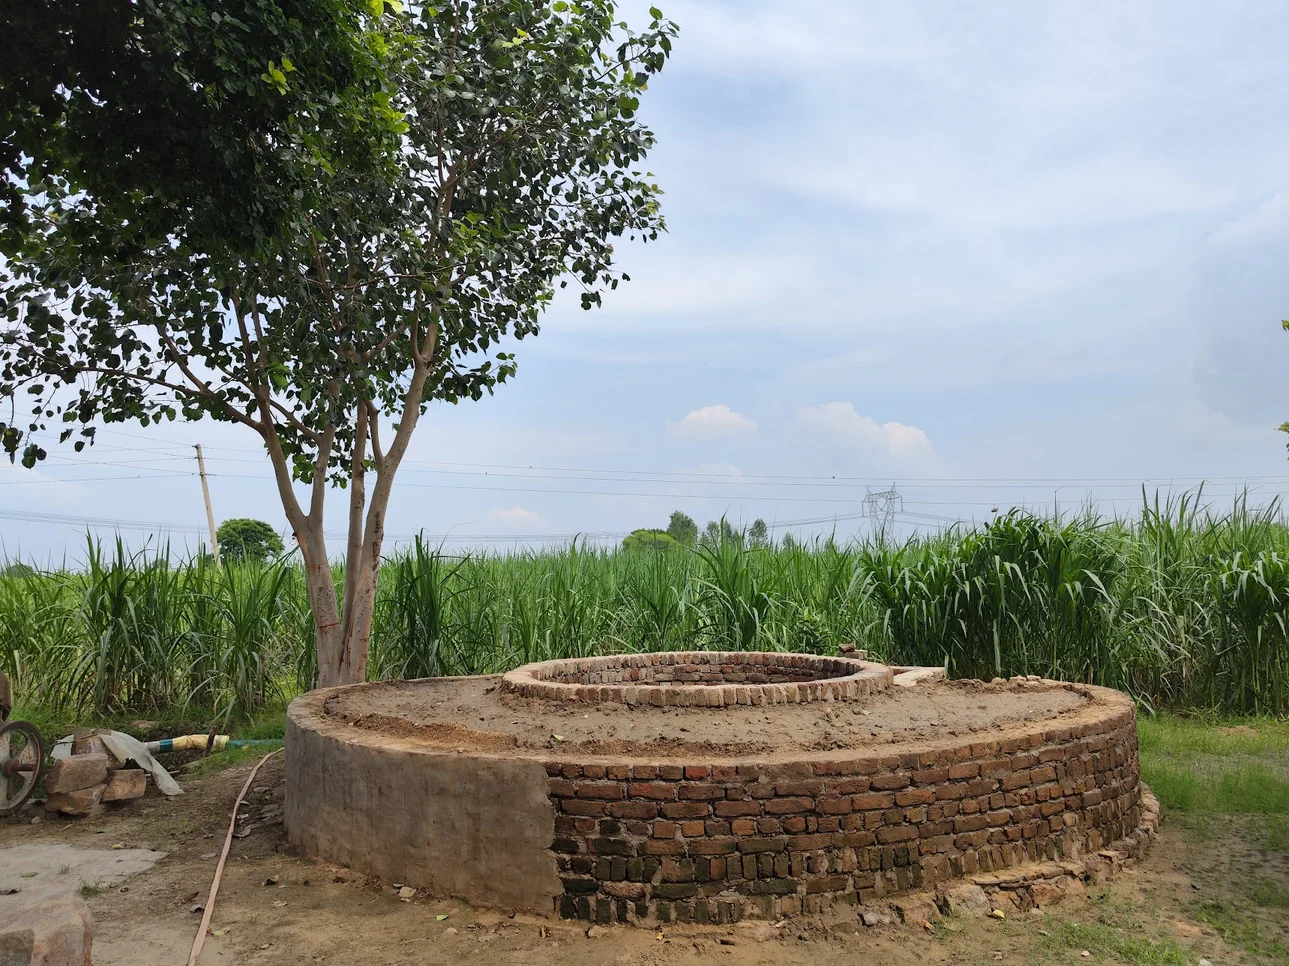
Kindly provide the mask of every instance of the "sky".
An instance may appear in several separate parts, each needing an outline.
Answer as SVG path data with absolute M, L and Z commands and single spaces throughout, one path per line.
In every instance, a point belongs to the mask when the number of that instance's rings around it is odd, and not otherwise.
M 860 535 L 872 531 L 864 496 L 895 488 L 902 503 L 891 524 L 901 536 L 988 517 L 1011 506 L 1131 514 L 1143 489 L 1173 492 L 1206 482 L 1205 496 L 1221 508 L 1245 487 L 1257 505 L 1289 492 L 1286 437 L 1274 428 L 1289 417 L 1289 271 L 1288 6 L 1282 3 L 894 3 L 671 0 L 662 7 L 681 26 L 672 61 L 643 98 L 641 115 L 659 138 L 648 165 L 663 187 L 668 232 L 653 244 L 619 246 L 620 265 L 632 278 L 591 313 L 557 299 L 538 337 L 518 344 L 519 376 L 483 402 L 431 406 L 395 485 L 387 528 L 397 544 L 424 530 L 432 541 L 502 550 L 565 542 L 577 532 L 608 542 L 637 527 L 664 526 L 673 508 L 698 520 L 768 521 L 778 533 Z M 110 539 L 115 520 L 126 543 L 196 547 L 206 523 L 191 445 L 203 444 L 216 520 L 251 515 L 286 529 L 259 440 L 242 427 L 174 424 L 106 429 L 90 453 L 61 450 L 35 473 L 0 465 L 0 552 L 40 562 L 83 559 L 86 526 Z M 328 521 L 339 550 L 343 509 L 336 498 Z M 626 5 L 626 20 L 644 26 L 643 6 Z

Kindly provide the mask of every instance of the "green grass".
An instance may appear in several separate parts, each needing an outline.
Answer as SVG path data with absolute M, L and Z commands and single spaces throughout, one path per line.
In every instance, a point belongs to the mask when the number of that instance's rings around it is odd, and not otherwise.
M 1286 966 L 1289 962 L 1289 945 L 1281 940 L 1267 937 L 1256 919 L 1248 910 L 1229 903 L 1217 902 L 1200 903 L 1195 912 L 1195 917 L 1208 925 L 1229 944 L 1240 948 L 1257 958 L 1257 962 L 1273 966 Z
M 1249 897 L 1255 904 L 1268 908 L 1289 909 L 1289 883 L 1260 877 L 1256 877 L 1248 884 L 1247 893 Z
M 196 779 L 205 778 L 234 766 L 255 761 L 275 750 L 272 746 L 257 746 L 251 747 L 231 748 L 194 760 L 184 767 L 183 772 L 185 777 Z
M 1139 736 L 1143 778 L 1162 803 L 1172 809 L 1194 815 L 1289 815 L 1289 722 L 1260 719 L 1237 719 L 1220 722 L 1164 716 L 1139 720 Z
M 1144 934 L 1140 922 L 1127 922 L 1103 918 L 1092 922 L 1062 922 L 1052 936 L 1050 945 L 1068 951 L 1068 962 L 1088 962 L 1081 954 L 1085 949 L 1092 954 L 1091 962 L 1110 961 L 1137 966 L 1192 966 L 1193 960 L 1174 940 L 1165 937 L 1153 938 Z

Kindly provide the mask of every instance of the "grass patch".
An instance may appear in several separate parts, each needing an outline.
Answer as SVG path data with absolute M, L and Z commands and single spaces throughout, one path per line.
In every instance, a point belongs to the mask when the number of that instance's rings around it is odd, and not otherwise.
M 1289 966 L 1289 945 L 1282 941 L 1264 936 L 1258 922 L 1246 912 L 1227 903 L 1215 902 L 1206 902 L 1199 905 L 1194 916 L 1209 925 L 1229 944 L 1241 948 L 1269 966 Z
M 1289 722 L 1266 719 L 1240 719 L 1224 722 L 1165 716 L 1142 718 L 1138 726 L 1143 777 L 1164 806 L 1195 815 L 1214 814 L 1289 815 Z
M 1069 962 L 1088 962 L 1080 955 L 1085 949 L 1091 953 L 1094 961 L 1113 961 L 1135 966 L 1191 966 L 1192 960 L 1187 951 L 1170 938 L 1153 938 L 1145 934 L 1143 924 L 1132 918 L 1112 915 L 1106 911 L 1093 922 L 1063 922 L 1045 942 L 1048 946 L 1061 953 L 1070 952 Z
M 98 895 L 104 892 L 106 888 L 100 883 L 97 882 L 93 883 L 82 883 L 78 890 L 78 894 L 83 898 L 90 898 Z
M 1267 878 L 1255 878 L 1250 883 L 1248 889 L 1249 898 L 1257 905 L 1270 908 L 1289 909 L 1289 884 L 1272 880 Z
M 248 762 L 255 761 L 274 750 L 272 746 L 258 746 L 254 747 L 231 748 L 196 760 L 183 768 L 185 777 L 196 779 L 208 777 L 231 767 Z

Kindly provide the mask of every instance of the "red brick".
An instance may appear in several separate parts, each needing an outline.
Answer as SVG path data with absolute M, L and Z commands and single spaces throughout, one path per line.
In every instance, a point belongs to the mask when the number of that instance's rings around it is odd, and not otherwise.
M 572 799 L 562 800 L 561 810 L 567 814 L 581 816 L 600 816 L 605 814 L 606 803 L 602 801 Z
M 883 844 L 891 844 L 916 839 L 918 835 L 917 829 L 912 826 L 903 825 L 903 826 L 884 827 L 877 831 L 877 840 Z
M 686 852 L 685 845 L 682 841 L 667 839 L 650 839 L 644 842 L 644 852 L 648 855 L 682 855 Z
M 765 802 L 765 813 L 770 814 L 787 814 L 812 811 L 814 804 L 813 799 L 802 797 L 773 798 Z
M 919 788 L 898 792 L 895 796 L 895 803 L 902 807 L 932 803 L 935 799 L 934 788 Z
M 686 783 L 678 786 L 680 799 L 685 800 L 710 801 L 724 798 L 724 790 L 720 786 L 706 783 Z
M 627 787 L 627 795 L 631 798 L 645 798 L 659 800 L 666 800 L 675 799 L 677 786 L 659 782 L 643 782 L 641 783 L 630 783 Z
M 636 801 L 612 802 L 608 808 L 609 815 L 615 818 L 648 820 L 656 818 L 658 814 L 658 805 L 652 802 Z
M 710 770 L 708 766 L 704 765 L 690 765 L 684 767 L 684 778 L 691 780 L 702 780 L 707 778 Z
M 792 796 L 815 796 L 821 793 L 825 783 L 820 780 L 793 780 L 791 781 L 783 781 L 775 783 L 775 791 L 776 795 L 787 797 Z
M 678 833 L 680 827 L 678 823 L 664 820 L 658 820 L 653 823 L 651 835 L 655 838 L 666 839 L 674 839 Z
M 618 800 L 623 799 L 623 788 L 619 783 L 585 783 L 577 786 L 577 797 L 585 799 Z
M 702 856 L 724 855 L 736 852 L 736 840 L 731 837 L 722 837 L 720 838 L 707 838 L 697 839 L 689 843 L 689 851 L 691 855 Z
M 860 811 L 889 808 L 894 802 L 894 796 L 890 794 L 868 794 L 854 797 L 852 804 L 854 809 Z
M 659 777 L 665 780 L 669 780 L 678 781 L 684 779 L 684 770 L 683 766 L 677 765 L 667 765 L 665 764 L 658 767 Z
M 603 779 L 606 774 L 606 769 L 604 765 L 592 764 L 585 764 L 583 767 L 583 776 L 588 779 Z
M 714 803 L 714 811 L 717 816 L 722 817 L 755 816 L 761 813 L 760 803 L 752 801 L 722 801 Z
M 973 762 L 967 762 L 951 765 L 948 770 L 948 779 L 953 780 L 968 779 L 976 777 L 979 772 L 979 766 Z
M 871 788 L 881 791 L 900 789 L 905 787 L 910 783 L 910 779 L 908 775 L 900 774 L 885 774 L 875 776 L 871 781 Z
M 705 818 L 709 812 L 709 807 L 706 803 L 694 802 L 667 802 L 662 805 L 661 810 L 664 817 L 673 819 L 682 818 L 688 818 L 692 819 Z

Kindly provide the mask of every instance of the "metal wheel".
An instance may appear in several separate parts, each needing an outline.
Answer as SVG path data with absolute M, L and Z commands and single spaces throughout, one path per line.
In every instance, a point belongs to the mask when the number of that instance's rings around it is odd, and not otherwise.
M 25 721 L 9 721 L 0 726 L 0 815 L 7 815 L 17 810 L 33 792 L 40 777 L 45 758 L 43 743 L 39 732 L 35 726 Z

